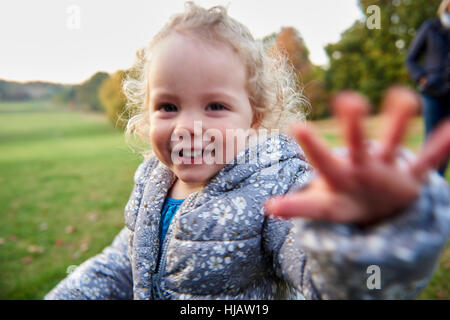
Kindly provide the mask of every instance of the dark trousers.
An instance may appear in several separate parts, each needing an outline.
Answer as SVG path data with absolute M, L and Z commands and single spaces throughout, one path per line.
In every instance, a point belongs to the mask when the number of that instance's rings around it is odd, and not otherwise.
M 422 97 L 423 107 L 422 113 L 424 118 L 425 126 L 425 133 L 427 139 L 433 130 L 441 123 L 446 119 L 450 119 L 450 96 L 439 97 L 435 97 L 427 95 L 422 93 Z M 447 160 L 442 163 L 438 170 L 441 176 L 445 177 L 445 172 L 449 161 L 448 157 Z

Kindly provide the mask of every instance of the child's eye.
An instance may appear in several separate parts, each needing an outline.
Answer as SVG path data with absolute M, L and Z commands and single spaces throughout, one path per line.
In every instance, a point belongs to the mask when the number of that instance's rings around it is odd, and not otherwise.
M 211 103 L 206 107 L 207 111 L 209 109 L 213 111 L 225 110 L 226 108 L 223 104 L 217 103 Z
M 177 107 L 175 105 L 168 103 L 164 104 L 161 104 L 158 108 L 158 110 L 161 110 L 165 112 L 175 112 L 177 111 Z

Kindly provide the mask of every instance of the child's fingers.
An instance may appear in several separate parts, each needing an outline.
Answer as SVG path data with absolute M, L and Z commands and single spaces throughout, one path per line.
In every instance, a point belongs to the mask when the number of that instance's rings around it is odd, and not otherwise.
M 337 197 L 331 196 L 330 194 L 321 192 L 307 192 L 307 191 L 270 199 L 266 202 L 265 206 L 267 213 L 278 217 L 287 219 L 292 218 L 304 218 L 316 220 L 322 220 L 343 223 L 357 220 L 355 213 L 358 209 L 354 208 L 350 208 L 348 203 L 344 203 Z
M 419 110 L 420 103 L 416 93 L 407 87 L 395 86 L 387 91 L 383 102 L 384 116 L 387 123 L 383 132 L 382 145 L 382 150 L 380 154 L 381 160 L 387 163 L 392 163 L 396 156 L 397 149 L 405 135 L 409 119 Z
M 344 135 L 348 143 L 350 157 L 353 163 L 358 164 L 364 163 L 364 162 L 367 157 L 367 153 L 365 145 L 365 136 L 363 128 L 363 121 L 369 110 L 369 102 L 363 95 L 350 91 L 345 91 L 338 94 L 333 98 L 331 103 L 334 112 L 343 125 Z
M 450 153 L 450 120 L 447 120 L 437 128 L 431 135 L 427 140 L 423 148 L 416 161 L 411 165 L 410 170 L 411 172 L 417 179 L 422 180 L 429 169 L 436 167 L 449 157 Z
M 341 168 L 340 161 L 332 155 L 325 143 L 317 135 L 312 132 L 312 128 L 308 125 L 302 124 L 291 127 L 291 131 L 302 147 L 308 159 L 316 170 L 317 170 L 330 185 L 337 187 L 342 186 L 342 184 L 345 180 L 345 175 Z

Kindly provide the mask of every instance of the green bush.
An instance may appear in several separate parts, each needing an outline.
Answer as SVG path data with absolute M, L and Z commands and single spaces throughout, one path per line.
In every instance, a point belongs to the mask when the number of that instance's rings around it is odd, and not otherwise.
M 98 95 L 102 105 L 106 112 L 108 119 L 116 126 L 123 129 L 126 125 L 128 118 L 126 110 L 126 98 L 122 91 L 122 82 L 126 74 L 126 72 L 119 70 L 103 81 L 99 89 Z

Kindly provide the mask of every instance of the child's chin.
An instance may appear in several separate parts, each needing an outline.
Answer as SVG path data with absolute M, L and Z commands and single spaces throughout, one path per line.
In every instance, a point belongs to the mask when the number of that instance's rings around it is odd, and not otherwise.
M 207 184 L 208 180 L 209 179 L 206 179 L 204 180 L 198 177 L 192 178 L 194 177 L 186 177 L 180 176 L 182 177 L 177 177 L 187 185 L 192 185 L 194 186 L 199 185 L 203 185 L 203 186 Z
M 179 170 L 176 175 L 181 180 L 186 183 L 193 184 L 205 184 L 219 171 L 217 170 L 207 170 L 207 168 L 191 168 L 188 170 Z

